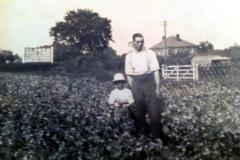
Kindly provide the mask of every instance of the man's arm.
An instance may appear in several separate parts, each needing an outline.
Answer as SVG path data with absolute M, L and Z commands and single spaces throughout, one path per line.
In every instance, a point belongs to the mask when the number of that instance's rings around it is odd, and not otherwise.
M 154 78 L 156 86 L 155 93 L 156 91 L 156 96 L 159 97 L 160 95 L 160 78 L 159 69 L 160 69 L 156 54 L 152 51 L 149 51 L 148 56 L 149 57 L 147 57 L 150 62 L 149 66 L 151 71 L 153 71 L 154 75 Z
M 131 76 L 127 75 L 127 79 L 129 87 L 132 88 L 132 81 L 133 81 Z
M 130 54 L 130 53 L 126 55 L 125 62 L 125 72 L 128 84 L 131 89 L 132 87 L 132 81 L 133 81 L 131 76 L 130 76 L 133 72 L 133 70 L 130 64 L 130 60 L 131 62 L 130 58 L 131 59 Z
M 154 71 L 154 78 L 156 86 L 156 96 L 159 97 L 160 95 L 160 79 L 159 70 L 155 70 L 157 71 Z

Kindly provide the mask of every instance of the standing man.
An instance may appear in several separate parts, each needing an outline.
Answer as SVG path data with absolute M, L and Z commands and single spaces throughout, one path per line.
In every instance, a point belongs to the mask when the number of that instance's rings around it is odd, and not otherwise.
M 135 33 L 132 37 L 133 43 L 133 51 L 127 54 L 125 61 L 125 72 L 127 77 L 128 83 L 132 90 L 136 106 L 136 118 L 135 123 L 138 133 L 146 132 L 146 115 L 148 115 L 150 122 L 150 127 L 152 136 L 157 137 L 163 138 L 162 128 L 161 123 L 161 106 L 158 106 L 157 99 L 160 95 L 160 85 L 159 68 L 159 64 L 155 53 L 150 50 L 144 48 L 144 40 L 143 35 L 139 33 Z

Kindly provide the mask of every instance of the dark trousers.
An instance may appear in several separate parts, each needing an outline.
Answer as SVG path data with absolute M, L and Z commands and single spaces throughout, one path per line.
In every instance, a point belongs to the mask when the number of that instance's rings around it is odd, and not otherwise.
M 156 86 L 153 73 L 149 74 L 136 76 L 132 76 L 133 81 L 132 86 L 132 91 L 136 106 L 135 117 L 135 122 L 136 128 L 138 132 L 146 132 L 148 129 L 146 121 L 146 114 L 148 114 L 150 121 L 150 128 L 151 134 L 155 137 L 160 137 L 160 139 L 163 135 L 162 130 L 161 118 L 162 106 L 159 105 L 155 90 L 156 90 Z

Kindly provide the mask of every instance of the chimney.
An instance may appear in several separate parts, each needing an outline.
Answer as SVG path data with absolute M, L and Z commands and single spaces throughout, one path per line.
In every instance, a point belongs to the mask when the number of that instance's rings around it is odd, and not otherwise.
M 179 34 L 176 34 L 176 39 L 177 41 L 181 41 L 180 36 Z

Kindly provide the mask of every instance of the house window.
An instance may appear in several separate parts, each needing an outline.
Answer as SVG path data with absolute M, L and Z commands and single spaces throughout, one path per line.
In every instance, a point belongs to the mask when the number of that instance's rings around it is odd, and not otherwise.
M 190 53 L 194 53 L 194 48 L 191 48 L 191 49 Z
M 176 54 L 178 53 L 178 49 L 176 47 L 174 50 L 175 55 Z

